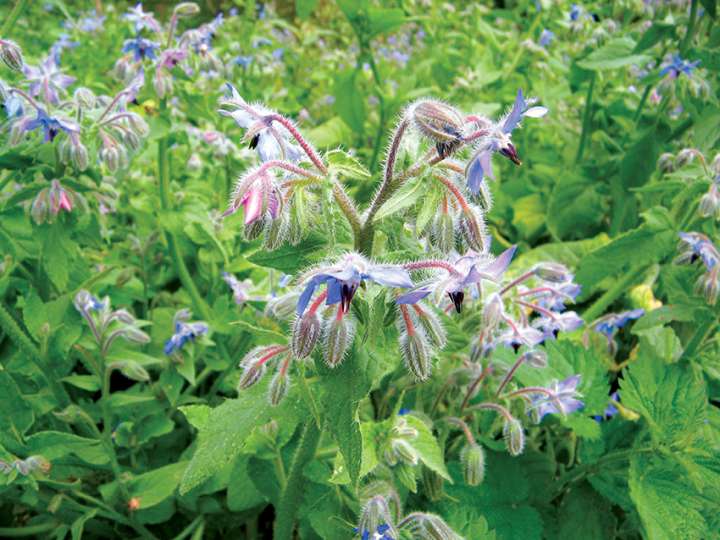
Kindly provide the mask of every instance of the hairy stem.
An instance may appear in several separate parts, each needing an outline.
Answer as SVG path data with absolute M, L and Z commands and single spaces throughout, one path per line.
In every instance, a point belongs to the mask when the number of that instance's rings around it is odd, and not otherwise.
M 276 513 L 273 536 L 274 540 L 292 540 L 296 515 L 302 502 L 304 481 L 303 472 L 305 465 L 314 457 L 320 438 L 320 431 L 315 422 L 311 420 L 305 423 L 299 445 L 295 452 L 290 469 L 285 488 L 282 492 Z

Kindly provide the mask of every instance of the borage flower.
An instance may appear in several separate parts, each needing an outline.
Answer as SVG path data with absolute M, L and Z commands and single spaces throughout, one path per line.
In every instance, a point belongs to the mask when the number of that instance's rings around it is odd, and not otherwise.
M 546 414 L 561 414 L 563 417 L 584 407 L 584 403 L 579 399 L 582 395 L 576 391 L 581 379 L 581 375 L 573 375 L 561 381 L 554 380 L 547 389 L 546 387 L 547 392 L 541 392 L 533 393 L 533 387 L 522 389 L 524 393 L 532 393 L 530 408 L 535 420 L 539 423 Z
M 597 320 L 593 326 L 594 330 L 604 335 L 608 338 L 612 338 L 618 330 L 626 325 L 629 321 L 637 319 L 644 315 L 645 311 L 642 309 L 636 309 L 627 311 L 619 313 L 611 313 L 604 316 Z
M 691 75 L 693 70 L 699 65 L 700 60 L 690 62 L 681 58 L 677 53 L 667 60 L 661 65 L 660 75 L 667 76 L 671 79 L 675 79 L 684 73 L 687 77 Z
M 233 86 L 227 83 L 228 92 L 224 99 L 220 101 L 220 108 L 218 112 L 222 115 L 233 118 L 240 127 L 247 130 L 245 138 L 249 143 L 250 148 L 256 149 L 262 161 L 268 161 L 276 159 L 283 159 L 293 162 L 299 162 L 303 154 L 302 150 L 288 138 L 288 134 L 275 128 L 273 123 L 280 115 L 259 104 L 248 104 Z
M 405 264 L 404 267 L 409 270 L 437 269 L 441 271 L 437 277 L 405 294 L 401 295 L 397 300 L 397 304 L 414 304 L 431 294 L 435 292 L 435 299 L 439 302 L 440 298 L 447 294 L 451 300 L 457 312 L 460 313 L 465 296 L 465 290 L 472 286 L 479 286 L 483 280 L 499 282 L 509 265 L 517 247 L 513 246 L 495 258 L 488 254 L 475 252 L 471 250 L 451 263 L 440 261 L 419 261 Z
M 318 267 L 306 273 L 299 281 L 304 284 L 304 289 L 298 301 L 297 308 L 298 317 L 302 315 L 316 290 L 322 284 L 326 284 L 327 292 L 326 305 L 341 304 L 342 311 L 347 313 L 354 295 L 361 283 L 370 280 L 383 286 L 395 288 L 411 288 L 413 284 L 407 270 L 400 266 L 385 264 L 374 264 L 358 253 L 351 252 L 342 256 L 336 263 Z
M 696 232 L 680 232 L 679 236 L 681 240 L 680 245 L 682 250 L 679 256 L 674 260 L 678 264 L 682 264 L 687 263 L 691 264 L 701 259 L 707 270 L 713 269 L 720 261 L 720 252 L 706 235 Z
M 45 103 L 56 105 L 60 102 L 60 95 L 64 93 L 66 88 L 75 82 L 76 78 L 63 74 L 60 70 L 53 56 L 49 55 L 37 66 L 24 65 L 23 72 L 29 85 L 29 94 L 34 97 L 40 96 Z
M 187 322 L 191 315 L 190 311 L 186 309 L 182 309 L 176 313 L 173 320 L 174 332 L 172 336 L 166 341 L 164 348 L 164 353 L 168 356 L 180 351 L 188 341 L 194 341 L 199 337 L 207 333 L 209 329 L 206 323 L 202 321 Z
M 533 106 L 536 100 L 532 98 L 526 100 L 519 89 L 513 106 L 509 112 L 497 122 L 489 126 L 487 134 L 480 138 L 475 152 L 466 169 L 467 186 L 474 195 L 479 192 L 484 175 L 494 179 L 491 163 L 491 158 L 494 153 L 498 152 L 517 165 L 521 164 L 517 151 L 511 140 L 511 135 L 514 129 L 518 127 L 523 117 L 539 118 L 544 116 L 548 111 L 547 107 Z
M 124 14 L 122 18 L 128 21 L 133 25 L 136 32 L 139 32 L 145 29 L 155 32 L 160 32 L 161 28 L 160 24 L 154 17 L 152 12 L 143 12 L 142 3 L 138 3 L 134 8 L 130 8 L 126 14 Z
M 13 128 L 22 132 L 26 132 L 41 128 L 44 136 L 44 142 L 50 142 L 54 141 L 55 137 L 62 132 L 67 133 L 72 139 L 76 139 L 80 131 L 79 125 L 69 120 L 50 116 L 42 109 L 38 108 L 37 115 L 34 119 L 27 118 L 18 122 Z
M 127 53 L 132 53 L 135 61 L 141 61 L 146 58 L 153 60 L 157 58 L 156 50 L 160 47 L 159 43 L 150 40 L 139 36 L 135 37 L 137 38 L 125 40 L 122 48 L 122 52 Z
M 237 305 L 242 305 L 251 298 L 250 291 L 254 285 L 252 281 L 248 279 L 242 281 L 238 280 L 235 276 L 227 272 L 223 272 L 222 275 L 223 280 L 228 284 L 232 291 L 234 300 Z

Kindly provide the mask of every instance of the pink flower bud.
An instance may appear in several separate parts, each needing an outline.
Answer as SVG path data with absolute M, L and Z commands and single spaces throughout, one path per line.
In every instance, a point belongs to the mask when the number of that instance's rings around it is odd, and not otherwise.
M 302 316 L 297 318 L 293 324 L 292 337 L 292 351 L 296 358 L 301 359 L 310 355 L 316 344 L 321 332 L 321 320 L 317 313 L 308 309 Z

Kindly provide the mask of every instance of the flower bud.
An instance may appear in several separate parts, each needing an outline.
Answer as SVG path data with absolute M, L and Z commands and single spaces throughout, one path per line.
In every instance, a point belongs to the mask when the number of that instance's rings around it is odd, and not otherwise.
M 402 461 L 413 466 L 417 465 L 419 461 L 419 455 L 415 449 L 407 440 L 400 438 L 393 438 L 391 442 L 391 448 L 393 453 Z
M 95 105 L 96 97 L 94 93 L 89 89 L 85 87 L 81 87 L 76 89 L 73 95 L 75 102 L 81 107 L 87 109 L 93 108 Z
M 441 349 L 445 346 L 447 339 L 445 330 L 439 318 L 435 312 L 423 307 L 418 304 L 416 307 L 417 319 L 420 325 L 425 332 L 430 341 L 434 347 Z
M 7 67 L 16 71 L 22 71 L 24 64 L 21 48 L 14 42 L 9 40 L 0 39 L 0 57 Z
M 660 170 L 664 173 L 669 173 L 675 171 L 675 156 L 671 153 L 666 152 L 660 155 L 658 159 L 657 165 Z
M 87 148 L 81 143 L 71 145 L 70 160 L 74 167 L 80 171 L 83 171 L 87 169 L 89 162 L 89 158 Z
M 503 435 L 508 452 L 513 456 L 517 456 L 523 453 L 525 441 L 525 437 L 522 425 L 517 419 L 513 418 L 509 419 L 506 419 L 503 428 Z
M 386 498 L 381 495 L 374 495 L 363 507 L 360 520 L 358 526 L 358 531 L 363 535 L 367 532 L 368 536 L 375 533 L 380 528 L 387 528 L 386 533 L 393 538 L 398 538 L 397 532 L 394 528 L 393 519 Z
M 400 418 L 400 419 L 392 429 L 391 432 L 393 436 L 409 439 L 414 439 L 418 437 L 419 433 L 414 427 L 410 426 L 404 418 Z
M 289 375 L 282 370 L 279 370 L 273 377 L 269 386 L 268 397 L 272 406 L 277 406 L 287 394 L 290 386 Z
M 140 382 L 146 382 L 150 380 L 150 376 L 146 369 L 138 363 L 134 361 L 124 361 L 119 363 L 119 365 L 113 367 L 119 368 L 120 372 L 126 377 L 132 380 Z
M 483 212 L 486 213 L 492 209 L 493 205 L 493 198 L 492 193 L 487 183 L 488 182 L 481 182 L 478 193 L 475 195 L 474 199 L 480 207 Z
M 696 149 L 692 148 L 685 148 L 679 151 L 676 158 L 676 164 L 679 168 L 692 162 L 696 156 L 700 152 Z
M 201 170 L 203 162 L 201 157 L 197 153 L 193 153 L 190 157 L 187 162 L 187 169 L 193 172 L 197 172 Z
M 265 365 L 250 364 L 252 365 L 245 366 L 238 383 L 238 391 L 248 389 L 259 381 L 264 376 L 266 369 Z
M 401 335 L 400 342 L 401 349 L 406 366 L 416 379 L 422 381 L 427 379 L 430 375 L 432 366 L 430 355 L 430 350 L 424 333 L 416 330 L 413 334 L 405 333 Z
M 177 4 L 173 11 L 174 14 L 178 16 L 192 16 L 198 14 L 200 11 L 199 5 L 194 2 L 182 2 Z
M 299 293 L 295 292 L 289 292 L 272 299 L 268 302 L 265 309 L 265 313 L 274 317 L 280 320 L 286 320 L 293 316 L 295 312 L 299 296 Z
M 478 252 L 486 252 L 489 245 L 484 218 L 479 208 L 473 206 L 469 206 L 461 212 L 460 221 L 460 231 L 468 247 Z
M 48 190 L 47 188 L 40 191 L 34 199 L 30 209 L 30 214 L 34 222 L 39 225 L 43 223 L 47 220 L 49 211 L 48 194 Z
M 473 487 L 481 484 L 484 478 L 485 470 L 485 454 L 482 446 L 475 444 L 464 447 L 459 457 L 463 467 L 463 472 L 465 483 Z
M 523 352 L 522 358 L 523 362 L 533 367 L 538 368 L 543 368 L 547 367 L 548 363 L 547 354 L 544 350 L 538 349 L 527 350 L 524 354 Z
M 238 383 L 238 390 L 246 389 L 258 382 L 264 374 L 266 370 L 266 364 L 269 359 L 283 351 L 283 347 L 275 345 L 265 346 L 257 347 L 249 351 L 243 358 L 240 363 L 240 367 L 243 368 L 243 372 Z
M 130 326 L 125 328 L 123 332 L 123 336 L 125 339 L 134 343 L 142 344 L 146 344 L 151 341 L 150 337 L 144 332 L 138 328 Z
M 100 158 L 105 164 L 110 172 L 112 173 L 116 172 L 119 168 L 120 164 L 120 158 L 119 154 L 118 147 L 113 145 L 104 147 L 100 152 Z
M 434 142 L 439 156 L 445 158 L 452 154 L 462 143 L 463 118 L 459 111 L 448 105 L 438 101 L 424 100 L 411 106 L 408 113 L 415 126 L 421 134 Z
M 716 154 L 711 163 L 711 168 L 715 175 L 720 175 L 720 153 L 719 153 L 717 154 Z
M 542 262 L 534 266 L 533 271 L 538 278 L 551 283 L 563 283 L 572 280 L 573 276 L 571 272 L 562 264 L 551 262 Z
M 265 228 L 265 235 L 263 245 L 267 250 L 272 251 L 279 248 L 284 242 L 287 235 L 288 223 L 284 214 L 280 214 L 277 218 L 266 220 L 267 224 Z
M 699 213 L 701 216 L 706 218 L 714 216 L 718 219 L 720 219 L 720 189 L 718 186 L 718 182 L 714 182 L 711 186 L 708 192 L 700 199 L 699 208 Z
M 342 316 L 342 312 L 338 310 L 338 316 L 326 319 L 323 330 L 324 338 L 324 356 L 326 364 L 332 368 L 338 366 L 342 361 L 353 339 L 354 326 L 349 316 Z
M 265 227 L 265 223 L 264 219 L 256 219 L 244 225 L 244 232 L 245 238 L 249 241 L 253 240 L 259 237 L 262 233 Z
M 141 141 L 139 137 L 135 132 L 130 130 L 123 131 L 123 141 L 132 152 L 137 151 L 140 147 Z
M 141 137 L 146 137 L 149 133 L 149 127 L 147 123 L 140 115 L 133 113 L 132 112 L 128 118 L 131 128 Z
M 482 317 L 483 325 L 487 331 L 491 331 L 495 329 L 503 319 L 504 313 L 504 306 L 502 298 L 498 293 L 493 293 L 487 300 L 483 308 Z
M 418 538 L 421 540 L 462 540 L 462 538 L 453 531 L 441 517 L 433 514 L 424 514 L 424 517 Z
M 718 297 L 720 290 L 720 264 L 716 264 L 712 269 L 701 276 L 697 282 L 696 289 L 705 296 L 706 300 L 709 304 L 714 306 L 717 302 Z
M 431 502 L 438 502 L 443 496 L 443 489 L 444 479 L 439 474 L 424 466 L 422 472 L 423 492 Z
M 293 324 L 292 337 L 292 350 L 295 357 L 301 359 L 310 355 L 316 344 L 321 332 L 321 320 L 317 313 L 307 310 L 302 316 L 297 318 Z
M 453 217 L 447 212 L 442 212 L 436 216 L 433 221 L 430 240 L 437 249 L 443 253 L 450 253 L 455 247 L 455 233 L 456 229 Z

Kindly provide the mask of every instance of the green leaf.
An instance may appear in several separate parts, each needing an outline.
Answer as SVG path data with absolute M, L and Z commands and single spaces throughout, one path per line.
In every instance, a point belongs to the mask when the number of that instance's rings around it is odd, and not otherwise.
M 145 509 L 156 505 L 172 496 L 176 489 L 188 465 L 189 461 L 181 461 L 179 462 L 170 464 L 137 476 L 132 479 L 127 485 L 128 490 L 132 496 L 139 498 L 140 509 Z
M 227 493 L 227 504 L 229 509 L 234 512 L 239 512 L 259 506 L 267 501 L 267 497 L 260 492 L 253 483 L 248 473 L 250 456 L 241 454 L 237 459 L 233 467 L 228 484 Z
M 620 384 L 623 405 L 637 412 L 647 421 L 653 439 L 659 443 L 687 446 L 698 437 L 706 417 L 707 398 L 703 384 L 688 365 L 667 365 L 660 359 L 648 354 L 647 349 L 640 348 L 638 360 L 630 366 Z
M 353 69 L 336 75 L 334 86 L 335 109 L 342 120 L 357 134 L 362 134 L 364 127 L 364 121 L 366 116 L 365 109 L 365 96 L 361 91 L 357 80 L 358 70 Z
M 589 54 L 585 59 L 578 62 L 577 65 L 584 69 L 597 71 L 608 70 L 633 65 L 643 65 L 651 60 L 652 56 L 641 54 L 633 54 L 636 44 L 630 37 L 622 37 L 609 40 L 605 45 Z
M 230 399 L 210 411 L 205 422 L 202 418 L 206 413 L 205 409 L 184 409 L 195 416 L 195 420 L 200 417 L 196 450 L 183 476 L 180 486 L 180 495 L 186 494 L 232 462 L 243 449 L 246 439 L 254 427 L 265 424 L 273 418 L 281 421 L 284 416 L 301 414 L 297 398 L 291 393 L 278 407 L 271 407 L 266 397 L 268 378 L 248 390 L 242 391 L 237 399 Z
M 71 530 L 72 540 L 81 540 L 83 536 L 84 528 L 86 522 L 93 519 L 97 515 L 98 511 L 96 508 L 85 513 L 74 521 L 71 526 Z
M 715 19 L 717 16 L 717 0 L 700 0 L 700 2 L 710 16 L 711 18 Z
M 385 34 L 390 33 L 402 25 L 405 21 L 405 15 L 402 9 L 371 8 L 367 9 L 367 14 L 369 26 L 368 31 L 370 37 L 374 37 L 380 34 Z
M 319 0 L 295 0 L 295 9 L 297 17 L 301 19 L 308 19 L 312 13 L 316 8 Z
M 335 149 L 326 153 L 325 157 L 331 169 L 336 172 L 341 176 L 352 178 L 370 178 L 371 174 L 357 158 L 340 149 Z
M 83 390 L 95 392 L 101 389 L 101 383 L 97 376 L 93 375 L 71 375 L 62 378 L 61 381 L 72 385 Z
M 635 47 L 633 52 L 638 53 L 650 48 L 665 39 L 672 39 L 675 37 L 676 29 L 676 25 L 662 22 L 654 22 L 643 34 Z
M 7 432 L 7 436 L 14 438 L 25 433 L 32 425 L 34 421 L 34 416 L 32 408 L 27 401 L 23 398 L 17 385 L 11 375 L 6 371 L 0 371 L 0 430 Z
M 413 205 L 424 195 L 425 189 L 424 185 L 422 181 L 417 180 L 405 183 L 381 208 L 375 216 L 375 220 L 380 220 L 390 216 Z
M 666 460 L 660 460 L 656 458 L 637 455 L 631 459 L 629 477 L 630 496 L 636 506 L 645 530 L 645 537 L 654 540 L 701 539 L 711 536 L 701 511 L 703 504 L 703 498 L 688 486 L 683 473 Z
M 449 474 L 444 462 L 443 452 L 429 427 L 420 419 L 410 414 L 409 414 L 404 417 L 410 426 L 415 428 L 418 432 L 417 438 L 411 440 L 410 443 L 417 452 L 420 459 L 426 466 L 447 480 L 452 483 L 452 479 Z
M 317 259 L 324 255 L 324 249 L 326 246 L 326 241 L 324 237 L 317 233 L 310 235 L 295 246 L 289 245 L 285 245 L 273 251 L 269 251 L 261 250 L 248 257 L 248 261 L 256 265 L 276 269 L 288 274 L 293 274 L 306 267 Z
M 27 438 L 26 443 L 30 452 L 40 454 L 50 461 L 63 458 L 72 454 L 92 465 L 103 465 L 109 463 L 110 458 L 100 441 L 79 436 L 69 433 L 53 431 L 42 431 Z
M 599 193 L 597 183 L 581 176 L 569 174 L 563 176 L 554 187 L 549 200 L 547 211 L 547 225 L 552 234 L 559 238 L 576 238 L 585 237 L 596 232 L 604 216 L 604 199 Z
M 366 371 L 368 359 L 366 352 L 354 343 L 351 352 L 338 367 L 331 369 L 323 363 L 315 361 L 317 368 L 323 381 L 323 388 L 320 396 L 321 408 L 331 416 L 331 420 L 327 423 L 344 459 L 344 463 L 352 483 L 356 483 L 360 475 L 362 461 L 363 445 L 357 413 L 359 401 L 366 396 L 370 388 L 370 383 Z
M 644 356 L 652 357 L 661 359 L 667 363 L 673 363 L 679 360 L 683 352 L 682 344 L 672 328 L 668 327 L 656 327 L 643 331 L 639 331 L 633 326 L 633 332 L 640 337 L 640 345 Z

